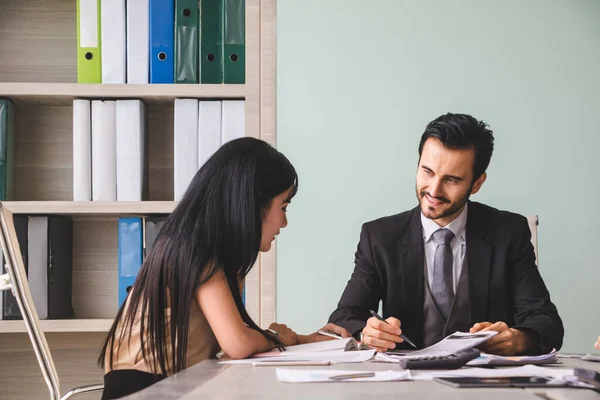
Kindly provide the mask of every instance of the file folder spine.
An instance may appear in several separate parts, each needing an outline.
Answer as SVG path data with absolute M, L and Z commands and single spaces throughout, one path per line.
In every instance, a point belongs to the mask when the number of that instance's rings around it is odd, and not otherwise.
M 223 68 L 222 64 L 223 48 L 223 20 L 222 8 L 223 10 L 222 0 L 200 0 L 200 18 L 201 22 L 200 35 L 201 48 L 200 53 L 200 77 L 201 83 L 212 84 L 218 84 L 223 83 Z
M 223 31 L 224 52 L 223 59 L 223 82 L 227 84 L 245 84 L 245 0 L 224 0 L 223 19 L 224 28 Z
M 0 201 L 13 200 L 14 190 L 15 168 L 15 147 L 14 104 L 9 100 L 0 100 Z
M 100 0 L 77 0 L 77 79 L 78 83 L 102 83 L 101 43 L 101 15 Z
M 127 0 L 126 23 L 127 60 L 126 64 L 127 70 L 127 82 L 135 84 L 147 84 L 149 80 L 149 5 L 148 0 Z
M 175 25 L 175 83 L 186 83 L 191 84 L 199 82 L 198 77 L 199 69 L 198 64 L 199 60 L 198 56 L 199 50 L 199 15 L 198 0 L 175 0 L 176 4 Z
M 118 225 L 118 268 L 119 272 L 118 285 L 118 306 L 121 307 L 136 279 L 142 264 L 143 259 L 142 228 L 142 219 L 138 217 L 130 217 L 126 218 L 119 218 Z
M 155 83 L 172 84 L 174 81 L 174 59 L 173 55 L 174 39 L 174 0 L 150 0 L 150 6 L 149 12 L 150 16 L 150 33 L 150 83 Z

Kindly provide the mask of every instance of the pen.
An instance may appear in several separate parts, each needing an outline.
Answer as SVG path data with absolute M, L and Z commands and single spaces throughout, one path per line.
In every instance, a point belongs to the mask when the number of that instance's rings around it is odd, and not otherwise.
M 406 336 L 404 334 L 400 334 L 400 337 L 408 343 L 415 348 L 417 348 L 417 346 Z M 386 321 L 374 311 L 373 310 L 369 310 L 369 311 L 373 316 L 381 321 L 390 324 Z
M 326 336 L 327 336 L 338 339 L 343 339 L 342 337 L 332 332 L 325 330 L 319 330 L 318 333 L 319 334 Z
M 372 377 L 376 376 L 374 372 L 368 372 L 364 373 L 358 373 L 339 375 L 334 375 L 329 377 L 329 379 L 334 380 L 342 380 L 358 378 Z

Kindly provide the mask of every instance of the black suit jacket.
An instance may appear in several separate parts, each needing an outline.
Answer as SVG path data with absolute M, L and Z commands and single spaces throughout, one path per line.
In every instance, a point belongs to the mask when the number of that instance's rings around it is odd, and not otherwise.
M 534 341 L 534 347 L 527 353 L 542 353 L 561 348 L 564 334 L 562 321 L 535 264 L 535 256 L 527 219 L 520 215 L 495 209 L 477 202 L 469 202 L 467 212 L 466 237 L 466 257 L 469 274 L 469 290 L 472 324 L 485 321 L 494 322 L 503 321 L 510 327 L 528 332 Z M 415 342 L 418 347 L 423 347 L 424 265 L 425 261 L 420 212 L 420 206 L 400 214 L 374 220 L 363 225 L 355 259 L 355 268 L 335 311 L 331 315 L 329 321 L 344 327 L 353 335 L 358 335 L 370 317 L 369 309 L 377 310 L 381 299 L 383 304 L 383 318 L 393 316 L 401 321 L 403 333 Z M 408 348 L 405 343 L 398 348 Z

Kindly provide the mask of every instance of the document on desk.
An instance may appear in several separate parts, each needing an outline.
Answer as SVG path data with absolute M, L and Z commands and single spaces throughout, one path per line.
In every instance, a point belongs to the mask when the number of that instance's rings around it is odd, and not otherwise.
M 329 351 L 348 351 L 371 350 L 369 347 L 363 344 L 360 344 L 352 337 L 344 339 L 328 340 L 318 342 L 296 345 L 286 347 L 284 352 L 277 350 L 255 354 L 253 357 L 271 357 L 275 355 L 280 355 L 285 356 L 294 355 L 298 353 L 315 353 Z
M 482 353 L 480 357 L 474 359 L 467 363 L 467 366 L 487 365 L 488 366 L 533 365 L 547 364 L 556 362 L 557 354 L 558 354 L 554 348 L 553 351 L 546 354 L 535 356 L 501 356 L 484 353 Z
M 473 367 L 474 368 L 464 368 L 453 370 L 415 370 L 411 371 L 413 380 L 430 380 L 436 377 L 470 377 L 493 378 L 516 377 L 548 377 L 554 379 L 569 379 L 574 377 L 574 368 L 561 368 L 541 367 L 533 365 L 525 365 L 525 366 L 502 368 L 497 369 Z
M 402 359 L 445 356 L 476 347 L 498 334 L 496 331 L 485 331 L 476 333 L 456 332 L 446 337 L 433 345 L 421 350 L 411 351 L 390 351 L 383 353 L 378 353 L 376 357 L 376 361 L 392 362 L 396 362 Z
M 600 357 L 599 355 L 585 354 L 586 355 L 580 354 L 567 354 L 559 353 L 557 358 L 577 358 L 585 361 L 589 361 L 600 362 Z
M 294 352 L 290 353 L 286 352 L 276 353 L 276 355 L 265 357 L 253 357 L 245 359 L 235 360 L 225 360 L 218 362 L 221 364 L 257 364 L 261 362 L 289 362 L 291 363 L 301 361 L 327 361 L 333 363 L 354 363 L 365 362 L 371 360 L 375 354 L 375 349 L 370 350 L 354 351 L 325 351 L 308 353 Z
M 291 383 L 329 382 L 370 382 L 393 381 L 398 381 L 411 380 L 411 374 L 409 370 L 369 371 L 341 370 L 332 370 L 328 369 L 320 370 L 296 369 L 285 369 L 277 368 L 276 373 L 277 379 L 282 382 Z

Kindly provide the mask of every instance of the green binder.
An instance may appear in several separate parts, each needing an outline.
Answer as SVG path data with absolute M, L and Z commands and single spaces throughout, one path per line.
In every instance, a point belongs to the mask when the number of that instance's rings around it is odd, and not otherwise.
M 77 83 L 102 83 L 101 42 L 101 13 L 100 0 L 77 0 Z
M 201 27 L 200 30 L 201 41 L 200 58 L 200 83 L 217 84 L 223 83 L 223 70 L 222 66 L 223 42 L 222 0 L 200 0 Z
M 199 71 L 198 64 L 199 60 L 198 56 L 199 50 L 199 15 L 198 0 L 175 0 L 175 70 L 174 83 L 199 83 L 198 76 Z
M 224 0 L 223 13 L 223 36 L 224 40 L 223 71 L 223 81 L 227 84 L 245 84 L 245 0 Z
M 15 152 L 14 105 L 10 100 L 0 99 L 0 201 L 12 200 L 14 197 Z

